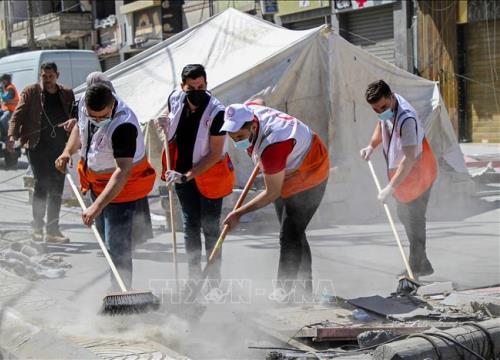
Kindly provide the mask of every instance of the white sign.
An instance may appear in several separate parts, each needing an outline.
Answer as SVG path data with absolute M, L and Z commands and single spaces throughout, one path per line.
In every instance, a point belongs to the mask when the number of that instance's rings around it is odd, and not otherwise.
M 310 5 L 310 1 L 308 0 L 299 0 L 299 7 L 309 7 Z
M 396 0 L 333 0 L 334 12 L 336 13 L 362 9 L 377 6 L 389 4 L 396 2 Z

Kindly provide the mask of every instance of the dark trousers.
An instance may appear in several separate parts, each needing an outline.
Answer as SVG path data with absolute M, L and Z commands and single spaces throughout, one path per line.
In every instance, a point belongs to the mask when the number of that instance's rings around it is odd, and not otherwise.
M 184 183 L 175 185 L 175 189 L 182 209 L 185 245 L 186 249 L 188 265 L 188 274 L 190 279 L 197 279 L 201 274 L 201 255 L 202 251 L 201 234 L 200 230 L 202 229 L 205 239 L 205 250 L 207 261 L 213 249 L 220 234 L 220 221 L 223 198 L 215 199 L 209 199 L 203 196 L 198 189 L 194 180 Z M 221 250 L 212 263 L 208 277 L 212 279 L 220 279 L 221 255 Z
M 404 203 L 397 201 L 397 212 L 400 220 L 404 226 L 410 245 L 410 253 L 409 260 L 410 266 L 413 272 L 420 272 L 432 269 L 431 264 L 426 255 L 426 212 L 431 190 L 430 189 L 413 201 L 408 203 Z
M 132 284 L 132 278 L 133 264 L 132 260 L 133 238 L 133 231 L 134 215 L 136 211 L 137 204 L 144 199 L 142 199 L 131 202 L 117 203 L 110 203 L 104 208 L 101 214 L 97 217 L 95 222 L 98 229 L 106 244 L 112 260 L 127 288 L 130 288 Z M 113 290 L 120 290 L 112 273 L 111 275 L 111 281 Z M 92 193 L 92 199 L 95 200 L 96 196 Z
M 277 199 L 274 204 L 280 224 L 280 254 L 278 272 L 278 286 L 283 288 L 288 291 L 292 286 L 296 286 L 295 281 L 298 280 L 303 281 L 305 293 L 312 293 L 312 262 L 310 249 L 305 232 L 309 223 L 316 211 L 322 199 L 326 188 L 327 179 L 324 182 L 315 187 L 291 196 L 285 199 L 281 198 Z
M 40 144 L 36 148 L 28 150 L 28 159 L 33 172 L 34 182 L 34 189 L 32 206 L 33 218 L 33 227 L 37 229 L 43 229 L 45 213 L 47 216 L 46 229 L 48 233 L 54 232 L 59 230 L 59 219 L 65 175 L 56 170 L 54 163 L 58 156 L 62 153 L 64 146 L 51 146 Z

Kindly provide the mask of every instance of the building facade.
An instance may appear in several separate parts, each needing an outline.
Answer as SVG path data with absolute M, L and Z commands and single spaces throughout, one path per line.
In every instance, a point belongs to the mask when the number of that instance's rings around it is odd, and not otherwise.
M 409 71 L 413 71 L 412 59 L 413 55 L 413 34 L 412 29 L 414 25 L 413 18 L 414 7 L 412 1 L 383 0 L 311 0 L 289 1 L 278 1 L 278 8 L 279 24 L 285 27 L 298 30 L 311 28 L 323 25 L 329 25 L 350 42 L 397 66 Z
M 0 54 L 5 55 L 31 49 L 55 49 L 59 48 L 72 49 L 87 49 L 91 47 L 92 41 L 92 27 L 91 2 L 81 0 L 41 1 L 29 0 L 25 1 L 3 0 L 0 6 Z
M 459 140 L 479 142 L 500 142 L 500 38 L 496 30 L 500 28 L 500 2 L 492 0 L 295 0 L 278 1 L 278 23 L 290 29 L 307 29 L 328 24 L 348 41 L 401 68 L 438 83 L 454 129 Z
M 120 60 L 123 61 L 155 45 L 179 32 L 183 30 L 182 21 L 183 16 L 182 11 L 183 1 L 155 0 L 116 0 L 116 13 L 121 35 Z
M 230 7 L 267 20 L 291 29 L 307 29 L 327 24 L 350 42 L 403 69 L 439 83 L 439 87 L 458 138 L 462 141 L 500 142 L 500 38 L 497 33 L 500 23 L 500 2 L 493 0 L 249 0 L 57 0 L 46 1 L 25 0 L 0 0 L 0 56 L 33 49 L 75 48 L 95 50 L 105 71 L 183 30 L 193 26 Z
M 500 37 L 496 30 L 500 28 L 500 4 L 494 0 L 435 1 L 418 1 L 418 53 L 416 71 L 419 75 L 438 82 L 454 128 L 460 141 L 469 142 L 500 142 Z

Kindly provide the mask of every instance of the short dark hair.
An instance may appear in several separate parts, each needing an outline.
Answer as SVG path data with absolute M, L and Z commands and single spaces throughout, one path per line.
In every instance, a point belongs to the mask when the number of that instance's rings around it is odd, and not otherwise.
M 181 76 L 182 82 L 184 84 L 188 78 L 193 79 L 199 78 L 199 77 L 203 76 L 203 77 L 206 82 L 206 75 L 205 68 L 200 64 L 188 64 L 183 68 Z
M 4 80 L 10 83 L 12 79 L 12 78 L 11 74 L 6 73 L 4 74 L 0 77 L 0 81 L 4 81 Z
M 58 72 L 58 70 L 57 66 L 55 62 L 45 62 L 41 64 L 40 69 L 41 70 L 53 70 L 54 72 Z
M 369 84 L 367 89 L 365 93 L 365 97 L 368 103 L 372 104 L 380 100 L 381 98 L 386 97 L 390 97 L 392 93 L 392 92 L 389 86 L 386 82 L 382 80 L 378 80 L 373 82 Z
M 85 105 L 89 108 L 94 111 L 102 111 L 106 107 L 113 103 L 114 97 L 112 91 L 109 87 L 102 83 L 92 84 L 86 91 L 85 96 Z

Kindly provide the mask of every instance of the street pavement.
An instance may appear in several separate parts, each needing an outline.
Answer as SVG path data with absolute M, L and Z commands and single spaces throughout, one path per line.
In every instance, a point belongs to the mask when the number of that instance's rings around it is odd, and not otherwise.
M 276 220 L 270 219 L 265 223 L 245 223 L 225 240 L 223 255 L 223 268 L 224 288 L 234 293 L 216 293 L 207 299 L 211 301 L 200 321 L 194 325 L 164 312 L 139 316 L 108 318 L 96 315 L 109 285 L 108 269 L 90 230 L 81 224 L 79 208 L 64 206 L 61 212 L 61 227 L 63 232 L 71 238 L 71 244 L 46 246 L 48 252 L 61 255 L 72 266 L 64 278 L 39 280 L 32 283 L 3 271 L 1 281 L 5 284 L 18 284 L 13 293 L 12 286 L 0 286 L 0 305 L 22 320 L 39 328 L 79 351 L 88 351 L 102 358 L 110 358 L 122 350 L 126 356 L 141 353 L 155 354 L 159 358 L 177 357 L 175 352 L 195 358 L 219 357 L 238 358 L 262 358 L 263 353 L 247 349 L 249 345 L 270 343 L 245 324 L 235 320 L 235 313 L 257 311 L 269 305 L 268 299 L 276 272 L 279 253 L 278 228 Z M 332 209 L 332 224 L 327 227 L 316 221 L 307 234 L 313 255 L 313 274 L 317 293 L 335 295 L 346 298 L 378 294 L 387 296 L 397 288 L 396 274 L 404 267 L 389 225 L 383 220 L 368 224 L 335 224 L 335 213 L 342 209 Z M 464 218 L 456 218 L 444 221 L 442 216 L 428 218 L 428 254 L 436 273 L 423 279 L 427 281 L 452 281 L 458 289 L 500 284 L 500 210 L 498 204 L 490 202 L 488 206 L 474 206 L 475 211 Z M 136 249 L 134 260 L 134 288 L 159 290 L 175 292 L 171 240 L 162 223 L 154 221 L 155 238 Z M 6 171 L 0 161 L 0 235 L 16 233 L 18 238 L 29 238 L 31 211 L 27 192 L 4 192 L 22 189 L 22 176 L 25 158 L 20 170 Z M 178 237 L 179 279 L 186 278 L 183 235 L 180 231 Z M 152 210 L 162 216 L 158 203 L 153 201 Z M 404 233 L 398 223 L 399 231 L 406 245 Z M 46 305 L 37 307 L 32 303 L 42 303 Z M 38 301 L 23 301 L 24 297 Z

